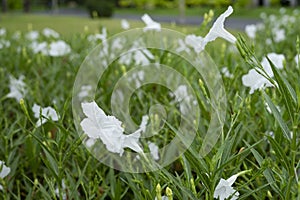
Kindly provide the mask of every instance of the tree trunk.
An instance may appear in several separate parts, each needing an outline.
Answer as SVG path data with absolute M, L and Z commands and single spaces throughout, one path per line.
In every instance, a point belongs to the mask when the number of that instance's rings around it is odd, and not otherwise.
M 7 12 L 8 9 L 7 4 L 7 0 L 2 0 L 2 12 L 5 12 L 3 13 Z
M 57 13 L 58 11 L 58 0 L 52 0 L 52 6 L 51 4 L 52 10 L 53 13 Z
M 185 24 L 185 0 L 179 0 L 179 23 L 183 24 L 184 22 Z
M 23 0 L 23 10 L 26 14 L 27 13 L 30 11 L 30 0 Z

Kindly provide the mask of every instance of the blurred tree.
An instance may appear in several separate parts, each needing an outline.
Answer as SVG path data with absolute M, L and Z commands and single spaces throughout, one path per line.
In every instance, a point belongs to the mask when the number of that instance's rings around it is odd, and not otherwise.
M 2 0 L 2 12 L 7 12 L 7 6 L 8 8 L 7 4 L 7 0 Z
M 30 11 L 30 7 L 31 3 L 30 0 L 23 0 L 23 10 L 26 14 L 27 13 Z
M 185 11 L 186 5 L 185 0 L 179 0 L 179 23 L 183 23 L 181 24 L 185 23 Z

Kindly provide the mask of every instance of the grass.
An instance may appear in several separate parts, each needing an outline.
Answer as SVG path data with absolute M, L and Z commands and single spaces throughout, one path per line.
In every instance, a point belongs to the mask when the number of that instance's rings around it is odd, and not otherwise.
M 106 26 L 110 34 L 115 34 L 121 32 L 122 30 L 119 19 L 104 19 L 106 18 L 98 19 L 92 19 L 83 17 L 71 16 L 59 16 L 39 15 L 35 15 L 27 14 L 29 15 L 19 14 L 6 14 L 0 16 L 1 25 L 0 26 L 5 28 L 9 31 L 13 32 L 18 31 L 26 31 L 30 28 L 36 30 L 41 30 L 46 27 L 52 28 L 53 29 L 65 36 L 68 37 L 72 36 L 73 34 L 85 32 L 84 31 L 87 26 L 90 33 L 98 33 L 102 26 Z M 191 26 L 178 26 L 166 23 L 161 25 L 166 28 L 170 28 L 184 33 L 193 32 L 197 30 L 197 27 Z M 129 20 L 131 28 L 140 28 L 144 27 L 144 23 L 141 21 Z

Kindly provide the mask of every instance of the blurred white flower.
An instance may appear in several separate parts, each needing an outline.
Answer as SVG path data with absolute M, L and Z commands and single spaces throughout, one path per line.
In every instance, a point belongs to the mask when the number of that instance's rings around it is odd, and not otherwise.
M 256 25 L 252 24 L 253 25 L 246 25 L 245 30 L 245 31 L 249 38 L 254 39 L 256 35 L 257 28 Z
M 126 19 L 122 19 L 121 21 L 121 25 L 122 29 L 126 30 L 130 28 L 130 24 L 129 23 Z
M 102 28 L 102 33 L 100 34 L 89 35 L 87 39 L 89 42 L 97 42 L 95 41 L 100 40 L 102 41 L 106 40 L 107 36 L 107 31 L 105 27 Z
M 265 102 L 265 106 L 267 111 L 271 114 L 272 114 L 272 111 L 269 106 L 267 102 Z M 277 112 L 281 112 L 281 110 L 279 106 L 276 106 L 276 109 L 279 111 Z
M 175 91 L 174 92 L 175 97 L 175 101 L 181 102 L 182 101 L 190 101 L 191 97 L 188 93 L 187 86 L 185 85 L 179 85 Z
M 193 34 L 189 35 L 188 34 L 185 38 L 185 43 L 189 46 L 195 49 L 193 50 L 197 53 L 198 53 L 205 49 L 206 43 L 204 42 L 204 38 L 200 36 L 197 36 Z
M 294 59 L 297 65 L 298 68 L 299 66 L 299 57 L 300 55 L 296 55 Z
M 226 180 L 222 178 L 216 187 L 214 193 L 214 198 L 216 198 L 220 200 L 224 200 L 230 197 L 232 195 L 231 200 L 235 200 L 238 199 L 239 194 L 232 186 L 232 185 L 236 180 L 238 176 L 238 174 L 236 174 L 227 179 Z
M 26 34 L 26 38 L 29 40 L 37 40 L 39 37 L 39 32 L 37 31 L 31 31 Z
M 274 39 L 275 42 L 279 42 L 284 41 L 286 37 L 285 36 L 285 30 L 283 29 L 273 29 Z
M 2 36 L 6 35 L 6 29 L 4 28 L 0 28 L 0 36 Z
M 0 160 L 0 170 L 1 168 L 0 174 L 0 178 L 2 179 L 6 177 L 10 172 L 11 170 L 10 168 L 6 166 L 4 162 Z M 0 190 L 3 190 L 3 188 L 1 184 L 0 185 Z
M 62 198 L 63 200 L 67 200 L 67 195 L 65 189 L 66 191 L 66 186 L 64 180 L 62 180 L 62 189 L 61 187 L 62 191 Z M 56 196 L 59 197 L 60 197 L 60 194 L 59 189 L 60 188 L 56 187 L 55 192 Z
M 159 148 L 158 147 L 155 143 L 151 142 L 148 141 L 148 145 L 150 152 L 150 153 L 152 156 L 154 160 L 159 160 L 159 151 L 158 153 Z
M 166 196 L 164 194 L 161 198 L 163 199 L 161 200 L 166 200 L 170 199 Z M 157 200 L 157 198 L 156 196 L 154 200 Z
M 71 51 L 71 49 L 69 45 L 65 42 L 61 40 L 58 41 L 54 42 L 53 41 L 50 45 L 49 51 L 49 55 L 54 57 L 63 56 L 70 53 Z
M 221 72 L 225 77 L 229 78 L 233 78 L 233 74 L 230 73 L 227 67 L 223 67 L 221 70 Z
M 82 86 L 81 87 L 80 92 L 78 94 L 79 99 L 82 99 L 88 96 L 90 93 L 92 89 L 92 86 L 90 85 L 84 85 Z
M 58 38 L 59 37 L 59 33 L 58 33 L 52 29 L 48 28 L 44 28 L 42 32 L 44 36 L 49 37 Z
M 107 116 L 101 108 L 100 109 L 94 101 L 89 103 L 83 103 L 81 104 L 83 112 L 87 117 L 82 120 L 80 124 L 83 130 L 90 138 L 95 139 L 100 139 L 106 147 L 108 151 L 114 153 L 118 153 L 121 157 L 124 152 L 124 148 L 128 147 L 129 148 L 136 152 L 143 152 L 142 148 L 138 144 L 141 133 L 137 131 L 129 135 L 125 135 L 123 127 L 120 125 L 123 123 L 113 116 Z
M 220 37 L 232 43 L 234 43 L 236 42 L 236 38 L 230 33 L 228 31 L 224 29 L 224 24 L 225 20 L 228 16 L 232 14 L 233 10 L 233 9 L 230 5 L 227 10 L 217 18 L 209 32 L 205 37 L 204 39 L 205 45 L 209 42 L 214 40 L 219 37 Z
M 271 45 L 273 43 L 271 39 L 269 38 L 266 39 L 266 44 L 269 45 Z
M 146 25 L 147 26 L 143 29 L 144 31 L 145 32 L 149 30 L 153 30 L 160 31 L 161 29 L 161 24 L 152 20 L 150 16 L 148 14 L 144 14 L 141 18 L 142 20 Z
M 32 106 L 32 110 L 34 113 L 34 117 L 38 119 L 36 126 L 38 127 L 47 122 L 48 119 L 51 119 L 53 121 L 58 121 L 58 115 L 56 111 L 51 107 L 50 106 L 43 108 L 40 106 L 36 104 L 34 104 L 33 108 Z
M 6 40 L 2 40 L 4 39 L 0 40 L 0 49 L 6 48 L 10 47 L 11 44 L 10 41 Z
M 48 55 L 49 53 L 48 46 L 47 42 L 42 42 L 40 43 L 36 41 L 33 41 L 30 46 L 33 52 L 33 53 L 37 54 L 38 53 L 42 53 L 44 55 Z
M 137 72 L 133 73 L 130 77 L 129 76 L 127 80 L 130 82 L 134 82 L 137 89 L 138 88 L 140 87 L 142 82 L 143 82 L 145 76 L 144 71 L 143 72 L 142 70 Z
M 178 39 L 178 44 L 179 46 L 176 50 L 177 53 L 179 53 L 183 51 L 185 51 L 187 53 L 191 52 L 190 51 L 189 46 L 188 48 L 186 44 L 182 39 Z
M 248 73 L 249 74 L 243 75 L 242 80 L 244 86 L 249 87 L 251 88 L 249 93 L 252 94 L 253 94 L 254 91 L 258 89 L 262 89 L 266 87 L 271 87 L 274 85 L 263 76 L 254 69 L 250 69 Z M 283 68 L 283 65 L 284 55 L 280 54 L 272 53 L 267 54 L 267 55 L 271 61 L 272 61 L 276 68 L 281 69 Z M 268 75 L 271 79 L 273 76 L 273 72 L 269 63 L 266 57 L 264 57 L 261 63 L 261 64 L 263 68 L 266 73 L 265 75 Z M 258 69 L 261 73 L 265 73 L 262 70 Z
M 25 77 L 22 75 L 17 79 L 10 75 L 9 78 L 10 83 L 9 84 L 10 91 L 7 95 L 7 97 L 12 98 L 14 98 L 19 102 L 27 93 L 26 85 L 23 80 L 24 80 Z

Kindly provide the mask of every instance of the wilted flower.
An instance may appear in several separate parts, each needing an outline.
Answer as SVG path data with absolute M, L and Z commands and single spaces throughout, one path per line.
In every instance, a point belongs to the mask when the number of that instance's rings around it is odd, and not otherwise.
M 150 153 L 152 156 L 154 160 L 159 160 L 159 151 L 158 153 L 159 148 L 158 147 L 155 143 L 151 142 L 148 141 L 148 145 L 150 152 Z
M 58 33 L 52 29 L 48 28 L 44 28 L 42 32 L 44 36 L 49 37 L 58 38 L 59 37 L 59 33 Z
M 53 121 L 58 121 L 58 115 L 56 111 L 51 107 L 50 106 L 43 108 L 40 106 L 36 104 L 34 104 L 33 108 L 32 106 L 32 110 L 34 113 L 34 117 L 38 119 L 36 126 L 38 127 L 47 122 L 48 119 L 51 119 Z
M 22 75 L 18 78 L 20 79 L 16 79 L 12 76 L 9 77 L 10 81 L 9 85 L 10 91 L 8 95 L 7 93 L 7 97 L 11 98 L 15 98 L 18 102 L 25 96 L 27 92 L 26 88 L 26 84 L 23 81 L 25 77 Z
M 6 166 L 4 162 L 0 160 L 0 170 L 1 168 L 0 174 L 0 178 L 3 179 L 4 178 L 10 173 L 11 169 L 10 168 Z M 1 184 L 0 186 L 0 190 L 3 190 L 3 188 Z
M 227 10 L 217 18 L 209 32 L 205 37 L 204 39 L 205 43 L 206 44 L 211 41 L 215 40 L 216 38 L 220 37 L 232 43 L 234 43 L 236 42 L 236 38 L 230 33 L 226 30 L 224 28 L 224 24 L 226 17 L 227 17 L 232 14 L 233 10 L 233 9 L 230 5 Z
M 232 186 L 232 185 L 236 180 L 238 176 L 238 174 L 236 174 L 227 179 L 226 180 L 222 178 L 216 187 L 214 193 L 214 198 L 216 198 L 220 200 L 224 200 L 230 197 L 232 195 L 231 200 L 235 200 L 238 199 L 239 194 Z
M 154 30 L 159 31 L 161 30 L 161 26 L 160 23 L 153 21 L 149 15 L 148 14 L 144 14 L 141 18 L 142 20 L 146 25 L 146 27 L 144 29 L 145 32 L 149 30 Z
M 125 30 L 129 29 L 130 28 L 130 24 L 129 23 L 126 19 L 122 19 L 121 22 L 121 27 Z
M 58 41 L 54 42 L 53 41 L 50 45 L 49 51 L 49 55 L 54 57 L 63 56 L 70 53 L 71 51 L 71 49 L 69 45 L 65 42 L 61 40 Z
M 250 38 L 254 39 L 256 34 L 257 29 L 256 25 L 252 24 L 253 25 L 246 25 L 245 30 L 245 31 L 249 38 Z
M 89 103 L 81 103 L 82 109 L 87 118 L 83 119 L 80 124 L 83 130 L 90 138 L 95 139 L 100 139 L 106 147 L 108 151 L 114 153 L 118 153 L 121 157 L 124 152 L 124 148 L 128 147 L 129 148 L 136 152 L 143 152 L 142 148 L 138 144 L 141 132 L 137 131 L 129 135 L 125 135 L 123 127 L 120 125 L 123 123 L 113 116 L 107 116 L 101 108 L 100 109 L 94 101 Z
M 37 40 L 39 36 L 39 32 L 37 31 L 31 31 L 26 34 L 26 38 L 29 40 Z

